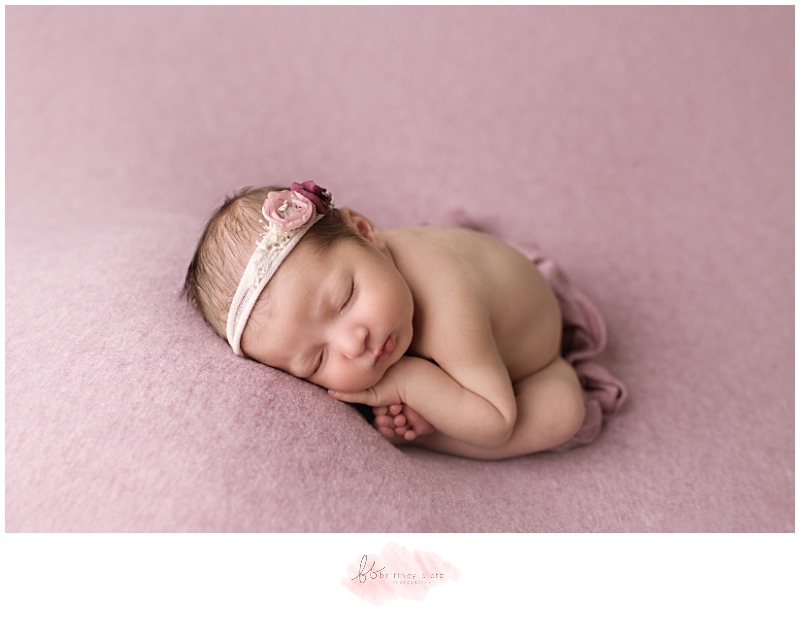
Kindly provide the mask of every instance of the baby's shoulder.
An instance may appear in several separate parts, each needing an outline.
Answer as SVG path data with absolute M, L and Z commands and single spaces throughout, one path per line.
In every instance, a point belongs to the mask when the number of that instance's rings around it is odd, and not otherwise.
M 489 243 L 498 242 L 487 234 L 470 229 L 453 227 L 422 226 L 403 228 L 391 228 L 383 230 L 389 242 L 393 253 L 410 254 L 419 255 L 423 254 L 429 257 L 435 255 L 441 259 L 446 259 L 470 257 L 476 251 L 482 251 Z
M 432 227 L 400 228 L 390 231 L 387 238 L 397 266 L 411 288 L 416 302 L 429 305 L 418 309 L 427 309 L 433 315 L 437 313 L 447 317 L 454 306 L 469 307 L 477 313 L 481 313 L 482 309 L 490 310 L 502 298 L 510 294 L 531 267 L 531 263 L 513 249 L 499 240 L 481 232 L 460 228 Z
M 513 379 L 528 375 L 545 365 L 557 352 L 561 335 L 561 318 L 557 300 L 543 276 L 528 258 L 496 238 L 476 231 L 457 228 L 413 228 L 396 236 L 399 260 L 398 267 L 408 282 L 415 300 L 415 349 L 424 356 L 437 359 L 463 352 L 463 347 L 453 345 L 453 341 L 461 341 L 468 346 L 484 340 L 487 327 Z
M 413 282 L 419 279 L 428 280 L 447 273 L 447 278 L 456 282 L 464 271 L 474 270 L 473 266 L 479 259 L 476 254 L 483 252 L 483 235 L 473 231 L 456 228 L 426 226 L 410 228 L 396 228 L 386 231 L 389 247 L 398 267 L 405 277 Z
M 387 231 L 390 247 L 400 269 L 412 277 L 441 278 L 435 283 L 442 284 L 448 282 L 452 285 L 472 287 L 477 284 L 483 284 L 490 288 L 514 279 L 518 268 L 530 269 L 530 262 L 515 250 L 499 240 L 482 232 L 464 228 L 426 226 L 413 228 L 395 228 Z

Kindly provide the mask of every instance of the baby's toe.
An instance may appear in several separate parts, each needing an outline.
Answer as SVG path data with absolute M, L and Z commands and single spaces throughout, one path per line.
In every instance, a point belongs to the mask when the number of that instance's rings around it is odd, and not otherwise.
M 394 418 L 387 415 L 379 415 L 381 416 L 376 416 L 374 420 L 374 424 L 378 427 L 385 427 L 391 429 L 395 428 Z
M 421 435 L 426 435 L 434 432 L 435 428 L 415 410 L 407 406 L 406 406 L 404 414 L 407 418 L 408 422 L 413 428 L 418 436 Z
M 394 437 L 395 433 L 391 428 L 385 427 L 378 427 L 377 429 L 380 434 L 384 437 L 388 439 L 390 439 Z
M 398 404 L 393 404 L 389 406 L 388 407 L 389 413 L 393 414 L 391 415 L 396 415 L 402 412 L 404 407 L 402 403 Z

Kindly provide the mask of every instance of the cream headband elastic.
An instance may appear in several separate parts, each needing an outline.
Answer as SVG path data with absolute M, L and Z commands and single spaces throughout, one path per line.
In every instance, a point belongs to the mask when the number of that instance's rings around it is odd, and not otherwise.
M 246 267 L 238 286 L 229 311 L 226 330 L 228 341 L 234 353 L 240 356 L 244 356 L 240 346 L 241 337 L 252 310 L 261 293 L 281 264 L 309 229 L 325 215 L 330 215 L 333 207 L 333 201 L 329 192 L 310 181 L 303 183 L 292 183 L 290 190 L 271 192 L 267 195 L 262 210 L 265 231 Z

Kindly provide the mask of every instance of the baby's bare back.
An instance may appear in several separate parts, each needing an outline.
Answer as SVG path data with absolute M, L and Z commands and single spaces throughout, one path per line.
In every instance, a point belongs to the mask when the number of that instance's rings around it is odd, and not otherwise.
M 561 315 L 557 301 L 551 289 L 536 267 L 525 257 L 497 239 L 476 231 L 458 228 L 421 227 L 383 230 L 398 268 L 410 286 L 415 301 L 414 336 L 410 353 L 436 361 L 434 351 L 448 344 L 437 340 L 441 331 L 430 326 L 449 316 L 457 316 L 465 307 L 485 309 L 497 349 L 506 366 L 513 384 L 547 366 L 559 353 L 561 333 Z M 464 338 L 472 334 L 465 331 Z

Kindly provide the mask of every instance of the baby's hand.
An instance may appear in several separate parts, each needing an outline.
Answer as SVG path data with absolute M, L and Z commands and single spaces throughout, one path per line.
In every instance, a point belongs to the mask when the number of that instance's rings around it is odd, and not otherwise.
M 388 370 L 379 382 L 370 388 L 361 391 L 349 393 L 329 390 L 329 394 L 342 401 L 372 406 L 376 418 L 374 423 L 377 430 L 394 444 L 401 444 L 434 432 L 435 428 L 416 411 L 403 403 L 403 393 L 407 384 L 413 381 L 422 359 L 410 357 L 402 357 Z
M 369 388 L 354 392 L 345 392 L 329 389 L 328 394 L 341 401 L 371 406 L 376 409 L 403 402 L 402 392 L 408 380 L 408 368 L 413 366 L 413 362 L 409 364 L 408 357 L 403 357 L 388 369 L 380 381 Z
M 406 441 L 412 441 L 420 436 L 426 435 L 436 432 L 435 428 L 416 411 L 405 404 L 395 404 L 388 406 L 383 406 L 374 408 L 376 430 L 395 444 L 402 444 L 401 438 Z

